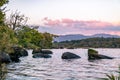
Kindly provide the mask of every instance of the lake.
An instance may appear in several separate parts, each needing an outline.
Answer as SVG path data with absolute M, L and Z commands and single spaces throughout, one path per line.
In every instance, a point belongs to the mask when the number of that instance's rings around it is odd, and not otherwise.
M 120 62 L 120 49 L 115 49 L 99 48 L 94 49 L 96 50 L 100 53 L 99 54 L 109 55 L 107 56 L 115 57 L 115 59 L 110 59 L 112 60 L 107 59 L 97 60 L 92 61 L 88 61 L 87 52 L 88 49 L 51 49 L 52 53 L 53 51 L 52 58 L 44 59 L 46 58 L 32 58 L 32 50 L 28 50 L 29 54 L 29 56 L 20 58 L 21 60 L 21 62 L 19 63 L 11 63 L 6 67 L 8 67 L 8 71 L 7 78 L 6 80 L 97 80 L 101 78 L 105 78 L 106 76 L 106 74 L 111 74 L 118 75 L 119 68 Z M 76 54 L 81 56 L 81 58 L 79 59 L 65 60 L 61 59 L 61 56 L 63 52 L 72 52 Z

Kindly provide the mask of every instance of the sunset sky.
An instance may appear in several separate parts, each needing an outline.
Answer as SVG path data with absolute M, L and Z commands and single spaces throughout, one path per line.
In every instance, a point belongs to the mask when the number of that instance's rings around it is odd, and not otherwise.
M 104 33 L 111 34 L 120 35 L 120 0 L 10 0 L 9 4 L 7 5 L 7 9 L 9 9 L 11 10 L 7 12 L 7 16 L 10 15 L 8 14 L 17 10 L 24 14 L 25 14 L 25 16 L 29 17 L 29 19 L 28 24 L 33 25 L 39 25 L 39 31 L 44 32 L 49 32 L 55 34 L 61 34 L 59 35 L 66 34 L 83 34 L 88 35 L 100 33 Z

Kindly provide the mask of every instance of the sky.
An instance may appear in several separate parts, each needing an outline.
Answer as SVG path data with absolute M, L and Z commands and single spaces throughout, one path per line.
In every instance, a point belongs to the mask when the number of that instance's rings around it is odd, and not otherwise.
M 39 29 L 39 31 L 44 32 L 49 32 L 53 34 L 57 34 L 61 35 L 68 34 L 80 34 L 89 35 L 101 33 L 105 33 L 109 34 L 120 35 L 120 0 L 10 0 L 8 6 L 7 4 L 7 9 L 9 9 L 8 13 L 7 11 L 7 15 L 8 17 L 11 12 L 15 12 L 17 10 L 19 11 L 26 16 L 29 17 L 28 24 L 31 25 L 36 25 L 40 26 Z

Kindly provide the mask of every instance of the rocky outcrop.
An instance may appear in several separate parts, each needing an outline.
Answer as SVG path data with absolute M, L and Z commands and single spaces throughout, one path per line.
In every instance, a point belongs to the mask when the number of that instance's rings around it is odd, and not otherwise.
M 47 54 L 39 53 L 35 53 L 37 54 L 33 54 L 33 58 L 51 58 L 51 55 Z
M 14 53 L 15 54 L 19 55 L 17 56 L 20 57 L 28 56 L 28 52 L 23 48 L 17 47 L 13 47 Z
M 98 54 L 98 51 L 92 49 L 88 49 L 88 60 L 103 59 L 113 59 L 113 57 L 106 56 L 104 55 Z
M 13 53 L 10 53 L 10 57 L 13 63 L 14 62 L 19 62 L 21 60 L 19 58 L 21 57 L 28 56 L 28 52 L 24 49 L 19 47 L 13 47 Z
M 23 49 L 21 49 L 20 53 L 20 57 L 24 57 L 29 55 L 28 54 L 27 50 Z
M 20 62 L 20 59 L 18 58 L 20 58 L 17 54 L 11 53 L 9 54 L 12 62 Z
M 0 52 L 0 63 L 10 63 L 11 61 L 10 57 L 7 53 L 3 52 Z
M 63 53 L 61 58 L 64 59 L 76 59 L 81 58 L 81 57 L 73 53 L 69 52 L 64 52 L 66 53 Z

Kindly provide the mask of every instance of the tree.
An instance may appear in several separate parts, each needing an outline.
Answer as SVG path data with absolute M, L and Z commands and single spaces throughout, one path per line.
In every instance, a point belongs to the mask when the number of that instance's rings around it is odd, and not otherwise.
M 39 31 L 33 28 L 27 27 L 29 26 L 25 26 L 20 30 L 18 31 L 17 36 L 19 44 L 23 46 L 23 47 L 30 48 L 50 48 L 52 45 L 52 35 L 48 33 L 43 33 L 37 32 Z
M 15 45 L 17 43 L 17 39 L 15 37 L 13 30 L 12 31 L 9 27 L 5 26 L 0 26 L 0 51 L 3 52 L 10 52 L 11 50 L 11 46 Z
M 33 48 L 40 47 L 40 43 L 43 39 L 43 35 L 36 30 L 34 29 L 29 28 L 31 27 L 25 26 L 20 30 L 18 31 L 17 35 L 18 41 L 19 39 L 19 44 L 23 46 L 24 47 L 29 48 Z
M 7 1 L 9 0 L 0 0 L 0 52 L 8 52 L 12 49 L 9 48 L 13 45 L 14 45 L 15 42 L 17 42 L 16 38 L 15 38 L 13 30 L 11 30 L 8 26 L 4 24 L 5 13 L 2 11 L 6 9 L 2 7 L 4 6 L 3 5 L 9 2 Z
M 21 13 L 17 11 L 13 13 L 11 13 L 11 14 L 7 22 L 7 23 L 11 29 L 15 31 L 16 30 L 21 29 L 26 23 L 28 19 L 28 18 L 24 16 L 26 15 L 21 14 Z
M 9 0 L 1 0 L 0 3 L 0 7 L 9 2 L 7 1 Z
M 9 2 L 7 1 L 9 0 L 0 0 L 0 25 L 3 25 L 4 23 L 5 13 L 3 13 L 3 12 L 5 8 L 2 8 L 3 5 Z
M 44 34 L 43 32 L 44 39 L 43 37 L 43 42 L 42 45 L 43 43 L 43 48 L 51 48 L 52 46 L 53 35 L 49 33 L 45 32 Z

